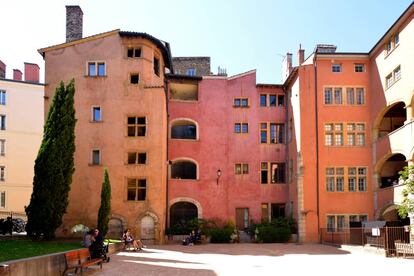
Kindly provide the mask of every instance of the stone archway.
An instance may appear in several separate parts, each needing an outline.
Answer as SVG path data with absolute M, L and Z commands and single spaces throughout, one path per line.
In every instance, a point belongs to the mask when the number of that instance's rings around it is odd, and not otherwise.
M 116 214 L 112 214 L 109 221 L 108 226 L 108 232 L 106 236 L 110 238 L 118 239 L 122 237 L 123 233 L 127 226 L 126 220 L 121 216 Z
M 143 213 L 138 217 L 136 224 L 136 230 L 137 238 L 141 239 L 144 244 L 153 244 L 160 243 L 162 242 L 160 238 L 160 225 L 159 220 L 157 215 L 151 212 L 148 211 Z

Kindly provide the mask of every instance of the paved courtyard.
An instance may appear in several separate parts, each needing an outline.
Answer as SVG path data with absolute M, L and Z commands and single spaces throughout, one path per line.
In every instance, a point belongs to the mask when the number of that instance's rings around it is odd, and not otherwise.
M 89 269 L 87 275 L 177 275 L 184 276 L 243 275 L 257 276 L 270 275 L 280 275 L 284 273 L 291 275 L 334 275 L 412 275 L 414 271 L 414 259 L 386 258 L 380 255 L 352 249 L 352 252 L 334 247 L 314 244 L 310 245 L 282 244 L 207 244 L 194 246 L 169 245 L 161 246 L 151 246 L 139 252 L 120 252 L 111 256 L 111 262 L 104 265 L 102 271 L 98 268 Z

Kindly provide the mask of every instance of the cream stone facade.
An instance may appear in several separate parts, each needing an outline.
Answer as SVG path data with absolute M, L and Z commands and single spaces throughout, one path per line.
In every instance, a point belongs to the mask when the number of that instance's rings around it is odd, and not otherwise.
M 0 113 L 1 117 L 0 134 L 0 211 L 24 213 L 24 207 L 28 205 L 32 191 L 32 187 L 34 171 L 34 162 L 38 152 L 42 137 L 44 120 L 43 111 L 44 107 L 44 85 L 38 83 L 6 79 L 0 79 Z

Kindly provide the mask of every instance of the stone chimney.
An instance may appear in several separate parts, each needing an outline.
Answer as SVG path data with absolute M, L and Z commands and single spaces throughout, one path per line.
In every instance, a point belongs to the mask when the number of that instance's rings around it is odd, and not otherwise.
M 78 6 L 66 6 L 66 42 L 69 42 L 80 39 L 82 38 L 83 26 L 83 13 L 80 7 Z
M 0 59 L 0 78 L 5 78 L 6 72 L 6 66 Z
M 13 69 L 13 80 L 21 81 L 22 79 L 22 72 L 18 69 Z
M 38 65 L 33 63 L 29 63 L 25 62 L 24 65 L 24 71 L 25 81 L 29 82 L 33 82 L 38 83 L 39 81 L 39 71 L 40 69 Z
M 298 65 L 300 66 L 304 61 L 305 50 L 301 48 L 301 44 L 299 45 L 298 56 Z
M 283 82 L 287 79 L 290 74 L 292 70 L 292 55 L 291 53 L 287 53 L 282 62 L 282 82 Z

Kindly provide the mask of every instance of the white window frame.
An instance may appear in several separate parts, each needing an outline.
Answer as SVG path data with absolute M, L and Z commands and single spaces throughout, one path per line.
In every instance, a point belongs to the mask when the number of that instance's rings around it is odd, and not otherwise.
M 332 63 L 331 71 L 334 73 L 341 73 L 342 71 L 342 64 L 338 63 L 334 63 L 333 65 Z M 336 69 L 339 68 L 339 71 Z
M 107 76 L 106 62 L 104 61 L 87 61 L 86 64 L 86 76 L 91 77 L 103 77 Z M 93 63 L 95 66 L 95 74 L 93 75 L 91 75 L 89 69 L 89 65 Z M 103 64 L 104 66 L 104 74 L 102 75 L 99 74 L 99 64 Z

